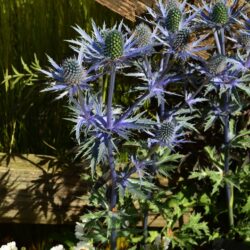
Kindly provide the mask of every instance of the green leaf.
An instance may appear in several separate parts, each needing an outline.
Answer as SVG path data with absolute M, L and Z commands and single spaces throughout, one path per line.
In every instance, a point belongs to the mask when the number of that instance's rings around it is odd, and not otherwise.
M 245 213 L 250 213 L 250 196 L 249 196 L 246 203 L 242 208 L 242 212 Z
M 217 117 L 212 115 L 212 117 L 211 115 L 207 121 L 206 120 L 204 131 L 207 131 L 213 124 L 217 118 Z
M 159 236 L 159 232 L 157 231 L 149 231 L 149 235 L 147 239 L 148 244 L 149 243 L 153 243 L 151 242 L 155 241 L 155 239 Z
M 239 84 L 237 87 L 241 89 L 243 91 L 249 96 L 250 96 L 250 87 L 249 87 L 244 84 Z

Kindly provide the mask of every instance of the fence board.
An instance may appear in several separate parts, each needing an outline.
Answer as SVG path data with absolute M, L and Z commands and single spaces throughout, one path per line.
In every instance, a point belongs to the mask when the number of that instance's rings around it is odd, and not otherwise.
M 0 152 L 0 223 L 17 223 L 40 224 L 71 224 L 79 221 L 79 217 L 84 214 L 84 208 L 91 209 L 86 200 L 80 199 L 81 196 L 86 194 L 88 189 L 89 184 L 82 180 L 79 175 L 83 172 L 84 166 L 76 166 L 63 163 L 53 157 L 49 156 L 28 154 L 29 155 L 17 155 L 9 157 Z M 150 214 L 148 221 L 150 227 L 164 227 L 165 223 L 164 219 L 156 214 Z M 167 185 L 167 179 L 160 180 L 162 185 Z M 142 227 L 142 222 L 137 225 Z M 184 221 L 189 217 L 185 216 Z
M 5 223 L 9 222 L 18 223 L 64 224 L 71 223 L 76 220 L 79 216 L 83 214 L 83 210 L 87 203 L 79 197 L 85 194 L 87 189 L 87 183 L 81 180 L 80 175 L 82 168 L 81 166 L 64 166 L 55 157 L 40 155 L 17 155 L 9 158 L 4 154 L 0 154 L 0 223 Z

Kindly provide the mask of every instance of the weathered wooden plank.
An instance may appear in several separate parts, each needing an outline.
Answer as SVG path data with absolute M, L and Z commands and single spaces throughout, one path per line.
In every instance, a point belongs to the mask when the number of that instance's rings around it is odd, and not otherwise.
M 151 7 L 155 6 L 156 0 L 94 0 L 97 2 L 117 13 L 124 17 L 133 22 L 136 20 L 136 16 L 140 15 L 145 12 L 146 8 L 146 6 Z M 195 0 L 189 0 L 188 2 L 192 4 L 196 4 L 197 6 L 201 6 L 202 4 L 201 0 L 193 1 Z M 241 6 L 247 4 L 245 0 L 239 0 L 239 4 L 237 5 Z M 229 0 L 227 4 L 232 4 L 233 0 Z M 164 1 L 167 2 L 167 1 L 168 0 Z
M 55 158 L 50 156 L 28 155 L 17 155 L 8 159 L 5 154 L 0 154 L 0 223 L 8 222 L 21 223 L 35 223 L 58 224 L 71 223 L 76 220 L 79 216 L 83 214 L 83 210 L 87 203 L 83 200 L 79 198 L 87 192 L 87 183 L 80 179 L 80 174 L 84 168 L 80 166 L 64 166 Z
M 84 170 L 84 166 L 77 166 L 64 164 L 54 157 L 41 155 L 16 155 L 9 158 L 4 154 L 0 152 L 0 223 L 18 223 L 41 224 L 65 224 L 74 223 L 79 220 L 79 216 L 83 215 L 86 207 L 90 208 L 86 200 L 79 198 L 87 193 L 89 186 L 85 181 L 81 180 L 80 175 Z M 165 227 L 165 220 L 156 214 L 150 214 L 148 219 L 150 227 Z M 162 186 L 167 186 L 169 180 L 161 178 L 160 182 Z M 142 222 L 137 225 L 142 227 Z

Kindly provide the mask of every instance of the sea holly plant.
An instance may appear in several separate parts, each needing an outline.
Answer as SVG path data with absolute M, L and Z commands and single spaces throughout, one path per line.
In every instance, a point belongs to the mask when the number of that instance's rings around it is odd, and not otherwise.
M 148 15 L 140 19 L 141 23 L 133 28 L 127 26 L 122 22 L 111 27 L 99 27 L 92 21 L 92 33 L 88 33 L 78 26 L 74 27 L 79 37 L 68 41 L 75 54 L 59 64 L 49 57 L 49 61 L 52 66 L 51 70 L 40 70 L 51 79 L 44 91 L 53 91 L 60 94 L 55 98 L 67 98 L 72 115 L 69 119 L 74 125 L 72 129 L 79 147 L 75 157 L 81 157 L 89 163 L 90 175 L 84 177 L 94 183 L 88 197 L 92 210 L 82 217 L 76 228 L 77 239 L 87 241 L 99 249 L 120 249 L 118 242 L 123 242 L 125 249 L 147 248 L 162 249 L 178 247 L 182 249 L 193 249 L 194 246 L 214 237 L 209 230 L 208 224 L 196 208 L 200 206 L 199 201 L 204 200 L 209 201 L 209 197 L 199 193 L 199 188 L 193 183 L 194 189 L 190 194 L 188 183 L 196 178 L 199 180 L 207 178 L 211 180 L 212 195 L 219 192 L 221 187 L 226 186 L 230 228 L 234 228 L 234 187 L 240 192 L 242 188 L 235 181 L 235 176 L 240 174 L 239 168 L 231 169 L 232 164 L 244 164 L 231 156 L 240 147 L 246 151 L 249 147 L 249 133 L 246 127 L 236 128 L 237 121 L 246 108 L 246 99 L 249 94 L 249 77 L 250 57 L 244 46 L 232 46 L 239 36 L 243 45 L 242 35 L 249 21 L 244 14 L 245 6 L 238 6 L 238 0 L 228 5 L 226 1 L 202 2 L 203 6 L 195 6 L 185 1 L 180 2 L 172 0 L 165 1 L 159 0 L 156 4 L 156 9 L 147 8 Z M 203 141 L 210 167 L 199 162 L 200 150 L 195 151 L 199 143 L 198 139 L 213 129 L 220 124 L 224 134 L 223 143 L 212 146 Z M 148 226 L 151 213 L 161 216 L 164 222 L 162 230 L 152 231 Z M 199 168 L 206 168 L 187 174 L 182 171 L 189 162 L 190 154 L 197 160 Z M 118 93 L 119 76 L 125 77 L 129 87 L 128 93 Z M 127 95 L 129 105 L 125 106 L 117 99 L 118 94 Z M 232 34 L 234 25 L 241 25 L 240 34 Z M 205 213 L 209 210 L 209 205 L 203 201 Z M 241 212 L 249 211 L 245 202 Z M 185 223 L 181 222 L 188 213 L 188 219 Z M 242 21 L 236 22 L 235 18 L 242 16 Z M 108 79 L 108 85 L 99 79 Z

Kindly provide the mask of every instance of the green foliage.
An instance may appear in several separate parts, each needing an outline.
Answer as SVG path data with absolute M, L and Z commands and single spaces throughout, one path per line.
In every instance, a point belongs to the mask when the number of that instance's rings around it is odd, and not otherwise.
M 30 67 L 21 58 L 21 62 L 23 67 L 23 72 L 19 72 L 13 65 L 12 68 L 13 74 L 9 74 L 9 72 L 7 69 L 4 75 L 4 79 L 0 86 L 1 90 L 1 94 L 0 98 L 1 102 L 1 123 L 0 150 L 6 152 L 11 153 L 13 148 L 16 143 L 16 136 L 17 130 L 21 131 L 24 129 L 22 121 L 29 111 L 33 104 L 33 96 L 35 92 L 34 83 L 38 81 L 38 77 L 37 72 L 40 68 L 39 62 L 35 54 L 35 60 Z

